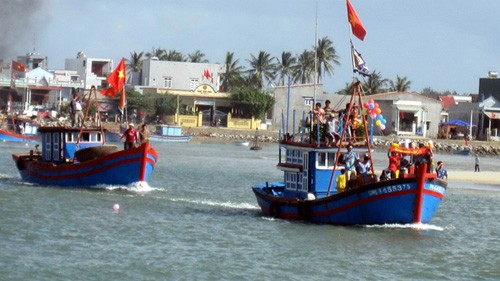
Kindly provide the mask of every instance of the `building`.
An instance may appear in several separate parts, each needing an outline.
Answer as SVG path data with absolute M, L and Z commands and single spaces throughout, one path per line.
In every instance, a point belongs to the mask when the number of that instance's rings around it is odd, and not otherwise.
M 279 86 L 274 87 L 274 93 L 275 103 L 270 118 L 270 122 L 266 125 L 275 130 L 280 130 L 283 132 L 293 133 L 293 127 L 298 131 L 298 127 L 302 125 L 300 122 L 306 119 L 314 105 L 314 101 L 324 103 L 328 96 L 323 93 L 323 84 L 297 84 L 299 85 Z
M 78 52 L 76 59 L 65 59 L 65 70 L 76 71 L 79 78 L 83 83 L 83 90 L 90 90 L 93 85 L 98 89 L 102 87 L 103 88 L 108 86 L 107 81 L 107 77 L 112 73 L 113 69 L 113 60 L 109 59 L 88 58 L 83 52 Z

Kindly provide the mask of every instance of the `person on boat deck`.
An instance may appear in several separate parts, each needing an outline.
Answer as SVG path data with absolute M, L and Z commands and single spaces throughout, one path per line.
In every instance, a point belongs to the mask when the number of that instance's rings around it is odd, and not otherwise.
M 319 102 L 318 101 L 315 105 L 315 107 L 312 111 L 314 119 L 314 123 L 318 122 L 321 124 L 323 124 L 325 119 L 325 112 L 323 108 L 321 107 L 321 103 Z
M 129 123 L 129 127 L 124 133 L 121 137 L 120 140 L 125 139 L 124 146 L 124 148 L 125 150 L 131 148 L 135 147 L 135 146 L 138 141 L 137 131 L 134 129 L 134 125 L 133 123 Z
M 343 155 L 343 159 L 345 163 L 346 175 L 346 179 L 348 183 L 352 178 L 356 177 L 356 166 L 355 164 L 358 159 L 358 155 L 354 150 L 353 152 L 353 148 L 352 144 L 348 144 L 347 148 L 347 152 Z
M 140 129 L 139 132 L 139 138 L 140 144 L 145 144 L 143 143 L 149 142 L 149 133 L 146 127 L 146 124 L 142 124 Z
M 365 155 L 362 160 L 357 162 L 357 163 L 359 174 L 363 176 L 366 184 L 368 181 L 368 172 L 370 168 L 370 157 L 367 155 Z
M 418 171 L 418 167 L 423 164 L 427 164 L 428 165 L 427 172 L 431 172 L 432 170 L 432 151 L 429 147 L 429 150 L 424 154 L 419 154 L 414 156 L 415 171 Z M 419 149 L 424 149 L 425 147 L 424 143 L 419 143 L 418 146 Z
M 397 152 L 393 151 L 389 151 L 388 153 L 389 163 L 388 169 L 391 171 L 391 175 L 394 175 L 394 178 L 398 178 L 399 174 L 400 162 L 401 158 L 401 154 Z
M 325 102 L 325 107 L 323 109 L 325 113 L 325 115 L 327 118 L 330 113 L 335 113 L 335 112 L 330 106 L 331 103 L 330 100 L 327 99 Z
M 442 161 L 438 161 L 437 164 L 436 170 L 437 176 L 439 179 L 443 179 L 443 180 L 447 181 L 448 177 L 447 171 L 444 167 L 444 163 Z
M 342 169 L 341 172 L 342 173 L 338 175 L 336 181 L 336 192 L 339 193 L 345 191 L 347 183 L 346 176 L 345 171 L 346 173 L 345 169 Z
M 82 109 L 82 105 L 79 97 L 77 93 L 73 93 L 73 98 L 70 104 L 71 118 L 71 126 L 74 127 L 80 127 L 83 125 L 83 121 L 84 115 Z
M 340 140 L 340 136 L 337 131 L 337 127 L 338 121 L 335 117 L 335 115 L 332 111 L 331 113 L 327 114 L 327 117 L 325 125 L 326 125 L 325 131 L 326 133 L 325 137 L 326 141 L 326 146 L 332 146 L 332 144 L 338 145 L 338 141 Z
M 345 109 L 340 110 L 337 112 L 339 117 L 340 122 L 340 130 L 343 130 L 344 127 L 346 127 L 345 136 L 348 140 L 350 140 L 352 135 L 351 125 L 348 123 L 350 123 L 350 119 L 347 113 L 348 113 L 349 108 L 351 105 L 351 103 L 346 103 Z M 348 124 L 348 126 L 345 125 Z

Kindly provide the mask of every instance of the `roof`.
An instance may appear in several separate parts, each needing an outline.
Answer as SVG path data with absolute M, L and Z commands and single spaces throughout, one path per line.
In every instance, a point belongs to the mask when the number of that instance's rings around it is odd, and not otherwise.
M 439 123 L 439 125 L 448 126 L 468 127 L 470 127 L 471 126 L 471 124 L 467 122 L 460 120 L 451 120 L 447 122 L 443 122 Z M 475 126 L 476 125 L 472 125 L 473 126 Z
M 451 105 L 455 105 L 456 103 L 455 98 L 452 96 L 439 96 L 439 100 L 443 103 L 443 108 L 444 110 L 448 110 Z

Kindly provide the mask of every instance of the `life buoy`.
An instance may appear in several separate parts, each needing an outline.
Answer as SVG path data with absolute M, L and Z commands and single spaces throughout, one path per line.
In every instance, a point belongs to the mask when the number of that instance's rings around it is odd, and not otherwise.
M 19 170 L 25 170 L 26 168 L 26 164 L 24 158 L 20 157 L 19 157 L 16 162 L 16 166 L 18 169 Z

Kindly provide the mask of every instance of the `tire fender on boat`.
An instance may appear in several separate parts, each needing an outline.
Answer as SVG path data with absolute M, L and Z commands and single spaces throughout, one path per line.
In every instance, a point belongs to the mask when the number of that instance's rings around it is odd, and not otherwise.
M 269 206 L 269 214 L 270 216 L 275 218 L 279 217 L 279 212 L 280 208 L 279 204 L 271 202 Z
M 24 158 L 20 157 L 19 157 L 16 162 L 16 166 L 18 169 L 19 170 L 25 170 L 26 168 L 26 164 Z

